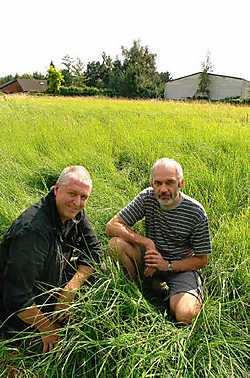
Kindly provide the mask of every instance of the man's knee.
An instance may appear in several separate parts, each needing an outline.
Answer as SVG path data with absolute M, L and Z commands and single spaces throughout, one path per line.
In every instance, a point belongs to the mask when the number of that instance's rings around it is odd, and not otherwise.
M 123 250 L 126 249 L 126 241 L 125 241 L 121 238 L 117 237 L 113 237 L 109 242 L 109 254 L 110 254 L 112 258 L 118 259 L 120 254 L 125 251 Z
M 119 237 L 115 237 L 110 240 L 109 245 L 109 252 L 112 257 L 117 260 L 125 264 L 128 260 L 139 266 L 142 262 L 142 255 L 140 249 L 137 245 L 130 243 Z
M 175 317 L 177 321 L 185 324 L 189 324 L 193 322 L 192 321 L 199 313 L 201 308 L 197 309 L 197 306 L 188 306 L 185 308 L 177 308 L 175 312 Z
M 192 320 L 200 313 L 202 305 L 199 299 L 187 293 L 182 293 L 184 294 L 178 294 L 174 296 L 170 299 L 170 309 L 173 314 L 178 322 L 182 322 L 183 323 L 188 324 L 192 323 Z

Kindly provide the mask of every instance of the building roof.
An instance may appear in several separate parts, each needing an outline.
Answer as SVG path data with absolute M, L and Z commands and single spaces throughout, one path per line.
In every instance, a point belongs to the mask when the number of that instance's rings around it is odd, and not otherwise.
M 24 92 L 45 92 L 47 89 L 47 80 L 29 79 L 21 79 L 17 78 L 1 85 L 0 88 L 0 89 L 4 89 L 7 86 L 15 82 L 19 82 L 18 83 Z
M 246 81 L 248 80 L 242 78 L 230 76 L 217 74 L 209 73 L 208 71 L 208 75 L 220 77 L 236 79 Z M 189 77 L 201 74 L 203 72 L 200 72 L 202 71 L 198 72 L 188 75 L 180 77 L 175 79 L 169 80 L 169 82 L 177 81 L 178 80 Z

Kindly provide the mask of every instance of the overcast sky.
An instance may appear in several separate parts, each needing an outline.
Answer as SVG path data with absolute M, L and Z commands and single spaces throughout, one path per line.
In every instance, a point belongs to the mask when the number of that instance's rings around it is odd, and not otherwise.
M 75 58 L 79 56 L 85 64 L 91 60 L 99 60 L 103 50 L 113 58 L 117 56 L 121 57 L 121 46 L 131 47 L 133 40 L 139 39 L 143 46 L 148 46 L 150 51 L 157 54 L 157 67 L 159 71 L 170 71 L 175 78 L 200 71 L 202 61 L 209 49 L 214 67 L 214 73 L 240 77 L 250 80 L 250 0 L 122 0 L 69 0 L 1 0 L 0 5 L 0 76 L 10 74 L 38 71 L 45 73 L 51 60 L 60 68 L 62 57 L 67 54 Z

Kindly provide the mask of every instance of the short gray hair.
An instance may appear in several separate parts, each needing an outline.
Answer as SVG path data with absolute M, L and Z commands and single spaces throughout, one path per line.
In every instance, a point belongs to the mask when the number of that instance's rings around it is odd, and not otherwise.
M 178 162 L 173 159 L 166 158 L 162 158 L 155 161 L 155 162 L 152 167 L 151 172 L 150 179 L 153 180 L 154 174 L 155 169 L 159 166 L 166 166 L 164 167 L 174 166 L 176 170 L 177 177 L 179 180 L 183 180 L 183 170 L 181 166 Z
M 63 185 L 67 184 L 70 179 L 75 179 L 91 187 L 92 189 L 92 180 L 89 173 L 85 167 L 76 165 L 77 166 L 69 166 L 64 169 L 61 173 L 57 180 L 56 185 Z

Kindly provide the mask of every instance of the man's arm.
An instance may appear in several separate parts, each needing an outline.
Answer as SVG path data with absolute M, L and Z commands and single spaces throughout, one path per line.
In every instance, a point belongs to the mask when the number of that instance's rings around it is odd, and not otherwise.
M 58 299 L 58 303 L 56 306 L 55 310 L 67 310 L 69 306 L 73 301 L 75 297 L 77 290 L 79 290 L 81 286 L 91 275 L 94 271 L 94 269 L 88 266 L 83 265 L 79 265 L 78 269 L 74 275 L 71 279 L 60 292 L 59 295 Z
M 176 272 L 190 271 L 197 270 L 204 267 L 208 264 L 208 256 L 206 255 L 193 255 L 195 256 L 188 257 L 182 260 L 180 260 L 172 261 L 173 271 Z
M 78 269 L 74 275 L 64 288 L 64 290 L 71 291 L 73 292 L 79 289 L 83 283 L 87 280 L 94 271 L 95 270 L 91 267 L 84 265 L 79 265 Z
M 208 226 L 207 216 L 204 213 L 203 219 L 198 223 L 196 225 L 192 231 L 191 240 L 191 247 L 193 254 L 185 258 L 178 260 L 171 261 L 173 272 L 177 272 L 192 271 L 197 270 L 204 267 L 208 264 L 208 256 L 211 252 L 211 244 Z M 146 266 L 153 267 L 159 270 L 163 271 L 167 271 L 168 269 L 169 262 L 163 259 L 160 253 L 156 251 L 147 251 L 145 257 Z
M 208 256 L 204 254 L 205 255 L 199 254 L 201 255 L 196 255 L 185 258 L 181 260 L 177 260 L 171 261 L 172 269 L 173 267 L 173 272 L 180 272 L 197 270 L 204 267 L 208 264 Z M 148 250 L 150 251 L 146 251 L 145 258 L 145 262 L 147 267 L 149 267 L 154 268 L 160 271 L 166 271 L 168 270 L 169 262 L 162 257 L 162 255 L 158 252 L 154 250 Z
M 87 264 L 93 264 L 93 262 L 100 262 L 101 249 L 100 244 L 85 214 L 84 214 L 81 220 L 80 227 L 77 229 L 78 237 L 80 236 L 81 240 L 81 245 L 79 250 L 78 248 L 78 258 L 77 260 L 78 268 L 76 272 L 64 288 L 60 290 L 58 298 L 58 302 L 55 307 L 56 315 L 59 321 L 64 321 L 70 318 L 69 308 L 75 298 L 76 293 L 80 288 L 88 279 L 94 271 L 94 268 Z
M 115 217 L 111 219 L 108 223 L 106 227 L 106 232 L 108 236 L 113 237 L 119 237 L 126 241 L 130 243 L 139 245 L 144 247 L 146 251 L 152 251 L 156 253 L 158 253 L 155 246 L 154 242 L 151 239 L 141 235 L 137 233 L 133 230 L 127 225 L 125 223 L 119 216 L 115 216 Z M 144 273 L 145 277 L 147 277 L 151 276 L 155 273 L 156 269 L 155 267 L 146 266 Z
M 38 329 L 41 334 L 43 345 L 43 352 L 47 352 L 51 350 L 55 344 L 59 341 L 59 337 L 57 331 L 60 326 L 57 322 L 49 320 L 39 309 L 34 303 L 32 306 L 22 311 L 17 314 L 18 317 L 27 324 L 31 325 Z M 59 302 L 54 309 L 59 312 L 67 310 L 71 303 L 74 299 L 76 292 L 81 286 L 89 277 L 93 272 L 93 268 L 86 266 L 80 265 L 77 271 L 72 278 L 60 292 L 58 300 Z M 66 314 L 64 312 L 63 317 L 64 318 Z
M 153 241 L 150 239 L 146 237 L 139 234 L 126 225 L 122 218 L 117 215 L 111 219 L 108 223 L 106 227 L 106 232 L 108 236 L 113 237 L 119 237 L 128 242 L 142 246 L 147 250 L 151 249 L 155 250 L 155 245 Z
M 106 232 L 108 236 L 113 237 L 119 237 L 128 242 L 136 244 L 142 246 L 146 249 L 155 249 L 155 245 L 152 240 L 135 232 L 131 227 L 141 220 L 144 219 L 146 212 L 145 204 L 147 200 L 148 196 L 148 189 L 146 189 L 141 192 L 114 217 L 109 221 L 106 227 Z
M 8 313 L 15 312 L 22 321 L 28 325 L 34 326 L 41 334 L 43 345 L 43 351 L 46 352 L 52 349 L 53 345 L 58 342 L 59 337 L 56 331 L 58 327 L 56 323 L 51 321 L 36 305 L 33 300 L 33 289 L 35 281 L 40 275 L 47 257 L 49 247 L 49 243 L 45 234 L 41 235 L 32 231 L 28 231 L 15 238 L 10 242 L 9 249 L 9 257 L 5 275 L 3 297 L 4 305 Z M 44 334 L 46 331 L 47 335 Z
M 41 334 L 43 345 L 43 352 L 49 352 L 59 340 L 59 337 L 57 331 L 59 327 L 56 322 L 51 322 L 39 309 L 34 303 L 33 305 L 19 312 L 17 315 L 21 320 L 27 324 L 35 327 Z

